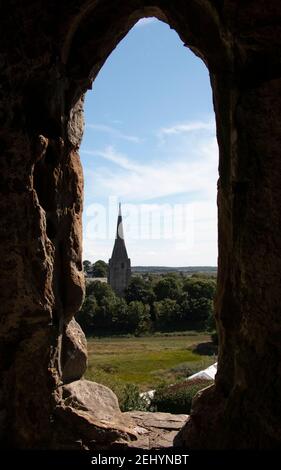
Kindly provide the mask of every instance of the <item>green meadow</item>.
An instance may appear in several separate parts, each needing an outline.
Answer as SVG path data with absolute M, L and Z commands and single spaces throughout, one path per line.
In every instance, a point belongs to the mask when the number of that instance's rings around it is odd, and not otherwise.
M 130 383 L 136 384 L 142 392 L 151 389 L 162 383 L 174 383 L 189 375 L 207 367 L 214 362 L 215 358 L 212 353 L 203 355 L 196 352 L 197 345 L 210 345 L 210 337 L 207 333 L 191 332 L 141 337 L 121 337 L 99 338 L 88 338 L 89 365 L 86 374 L 86 378 L 107 385 L 116 392 L 118 388 Z

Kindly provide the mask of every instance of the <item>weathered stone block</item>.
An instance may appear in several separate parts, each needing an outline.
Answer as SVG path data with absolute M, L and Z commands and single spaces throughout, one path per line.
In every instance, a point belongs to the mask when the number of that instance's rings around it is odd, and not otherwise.
M 62 379 L 64 383 L 72 382 L 81 378 L 85 372 L 87 367 L 87 342 L 84 333 L 79 325 L 73 317 L 66 327 L 65 334 L 63 335 L 62 346 L 62 362 L 61 366 L 62 370 Z

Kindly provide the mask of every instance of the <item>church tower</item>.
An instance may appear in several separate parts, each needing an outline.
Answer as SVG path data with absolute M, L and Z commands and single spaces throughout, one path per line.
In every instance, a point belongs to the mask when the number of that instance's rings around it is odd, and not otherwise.
M 108 274 L 108 282 L 117 295 L 124 296 L 124 292 L 128 285 L 131 275 L 131 265 L 130 260 L 128 257 L 124 239 L 123 225 L 122 220 L 121 208 L 121 204 L 119 202 L 119 211 L 117 223 L 117 230 L 115 242 L 111 258 L 109 261 Z

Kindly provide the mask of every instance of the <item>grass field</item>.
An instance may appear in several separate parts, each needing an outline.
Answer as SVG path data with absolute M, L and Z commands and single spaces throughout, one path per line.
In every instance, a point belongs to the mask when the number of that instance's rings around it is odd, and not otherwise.
M 215 362 L 213 355 L 209 356 L 196 354 L 193 350 L 197 344 L 210 342 L 210 337 L 207 333 L 189 332 L 184 334 L 162 335 L 156 335 L 148 337 L 117 337 L 88 339 L 89 366 L 85 378 L 107 385 L 115 391 L 118 387 L 128 383 L 133 383 L 139 386 L 141 391 L 152 389 L 160 383 L 172 383 L 204 368 Z

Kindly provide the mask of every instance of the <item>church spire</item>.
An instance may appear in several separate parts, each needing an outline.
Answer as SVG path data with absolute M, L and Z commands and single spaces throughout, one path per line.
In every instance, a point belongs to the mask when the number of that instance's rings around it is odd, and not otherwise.
M 108 282 L 117 295 L 122 296 L 124 295 L 124 292 L 128 285 L 131 275 L 131 269 L 130 260 L 128 257 L 124 237 L 123 225 L 121 207 L 121 203 L 119 203 L 119 208 L 118 212 L 117 225 L 116 236 L 113 249 L 112 255 L 109 261 Z
M 121 203 L 119 203 L 119 208 L 117 224 L 117 228 L 116 239 L 120 238 L 120 239 L 124 240 L 123 224 L 122 217 L 121 207 Z

